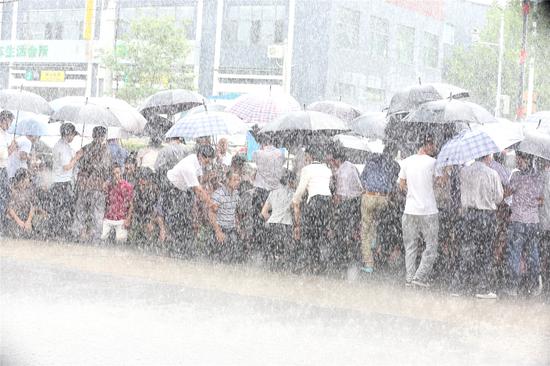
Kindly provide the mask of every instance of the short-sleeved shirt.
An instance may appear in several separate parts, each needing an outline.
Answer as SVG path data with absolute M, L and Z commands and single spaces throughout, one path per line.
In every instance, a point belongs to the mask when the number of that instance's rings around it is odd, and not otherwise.
M 482 162 L 476 161 L 472 165 L 462 168 L 460 175 L 461 185 L 461 202 L 463 208 L 470 208 L 482 210 L 496 210 L 498 204 L 503 200 L 503 189 L 500 177 L 497 172 Z
M 526 172 L 517 171 L 512 174 L 509 185 L 512 192 L 511 217 L 511 221 L 530 224 L 539 223 L 539 200 L 543 195 L 543 178 L 541 174 L 532 171 Z
M 348 198 L 355 198 L 360 196 L 363 192 L 363 187 L 360 179 L 359 172 L 355 165 L 348 161 L 343 162 L 335 173 L 336 183 L 336 194 L 343 197 Z
M 199 162 L 196 154 L 191 154 L 183 159 L 173 168 L 167 172 L 168 179 L 174 186 L 183 191 L 200 185 L 199 181 L 199 177 L 203 174 L 202 168 Z
M 0 128 L 0 169 L 7 168 L 8 162 L 8 155 L 9 139 L 8 135 L 4 130 Z
M 254 183 L 254 186 L 260 188 L 270 191 L 279 187 L 281 178 L 283 173 L 284 157 L 280 150 L 272 146 L 268 146 L 253 153 L 252 161 L 257 165 L 256 175 Z
M 428 215 L 437 214 L 438 210 L 434 192 L 434 179 L 436 159 L 427 155 L 421 154 L 415 154 L 401 161 L 401 169 L 398 177 L 407 181 L 407 193 L 404 213 L 411 215 Z
M 302 201 L 302 197 L 307 190 L 308 194 L 308 202 L 313 197 L 317 195 L 326 196 L 331 196 L 332 194 L 330 189 L 330 185 L 332 176 L 332 171 L 326 164 L 315 162 L 306 166 L 302 169 L 298 186 L 293 196 L 293 203 L 298 204 Z
M 374 154 L 366 159 L 364 168 L 361 175 L 361 179 L 364 189 L 369 192 L 387 194 L 394 191 L 400 169 L 399 164 L 394 159 L 387 155 L 383 154 Z
M 53 182 L 59 183 L 62 182 L 68 182 L 72 181 L 73 177 L 73 169 L 67 171 L 63 167 L 68 164 L 73 158 L 75 154 L 74 150 L 72 148 L 64 139 L 60 139 L 55 145 L 52 152 L 53 156 L 53 165 L 52 169 L 53 177 Z
M 293 221 L 292 214 L 292 200 L 294 193 L 288 186 L 283 186 L 270 192 L 266 201 L 271 207 L 271 214 L 266 223 L 273 224 L 277 224 L 292 225 Z
M 9 178 L 14 178 L 16 171 L 20 168 L 28 168 L 27 161 L 20 159 L 20 153 L 25 152 L 26 154 L 30 154 L 32 147 L 32 143 L 27 137 L 23 136 L 16 139 L 17 149 L 9 156 L 8 161 L 7 172 Z
M 191 154 L 192 150 L 191 148 L 187 146 L 180 143 L 171 143 L 160 150 L 157 156 L 154 166 L 154 170 L 159 173 L 164 173 L 171 169 L 187 156 Z
M 133 188 L 131 184 L 126 181 L 122 180 L 118 184 L 114 184 L 110 186 L 108 190 L 106 210 L 105 211 L 105 219 L 116 221 L 123 220 L 127 218 L 130 205 L 132 201 L 133 197 Z
M 234 229 L 236 226 L 236 211 L 239 200 L 239 194 L 237 190 L 230 192 L 224 185 L 212 194 L 212 200 L 218 207 L 216 214 L 217 222 L 221 228 L 226 229 Z

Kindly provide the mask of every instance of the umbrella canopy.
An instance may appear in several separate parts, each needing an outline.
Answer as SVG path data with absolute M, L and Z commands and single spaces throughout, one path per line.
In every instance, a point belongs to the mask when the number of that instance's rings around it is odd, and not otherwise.
M 337 117 L 343 120 L 348 123 L 352 121 L 361 115 L 361 111 L 353 106 L 349 104 L 343 102 L 337 101 L 318 101 L 320 102 L 315 102 L 307 106 L 306 110 L 315 111 L 326 113 Z
M 33 136 L 43 136 L 48 135 L 49 131 L 47 122 L 29 113 L 21 117 L 18 122 L 14 121 L 8 129 L 6 133 L 18 135 Z
M 382 153 L 384 148 L 384 142 L 380 139 L 373 140 L 371 139 L 359 136 L 344 134 L 340 134 L 333 137 L 333 140 L 338 142 L 345 148 L 355 150 L 378 153 Z
M 208 112 L 221 112 L 225 111 L 226 108 L 227 107 L 221 104 L 214 103 L 212 104 L 200 105 L 192 108 L 187 111 L 185 115 L 185 116 L 189 116 L 197 113 Z
M 440 83 L 429 83 L 425 84 L 413 85 L 398 91 L 392 98 L 389 105 L 388 114 L 403 113 L 407 113 L 419 107 L 423 103 L 448 98 L 452 95 L 454 99 L 464 98 L 469 96 L 469 92 L 466 90 L 450 84 Z
M 499 118 L 497 123 L 492 123 L 481 125 L 473 125 L 471 129 L 482 131 L 488 134 L 501 151 L 523 140 L 524 137 L 522 124 L 517 122 L 512 122 L 505 119 Z
M 546 133 L 537 129 L 531 128 L 526 128 L 524 131 L 524 138 L 517 148 L 517 150 L 526 153 L 534 155 L 545 159 L 550 160 L 550 133 Z
M 180 137 L 193 139 L 204 136 L 214 136 L 225 135 L 244 134 L 250 129 L 243 121 L 233 114 L 225 112 L 204 112 L 194 114 L 190 116 L 186 116 L 181 119 L 166 133 L 166 137 Z
M 491 154 L 500 152 L 501 150 L 487 133 L 477 130 L 470 130 L 468 129 L 461 132 L 455 137 L 447 142 L 442 148 L 437 158 L 437 162 L 436 166 L 439 168 L 451 165 L 460 165 L 481 157 Z
M 475 103 L 452 99 L 441 100 L 423 103 L 416 111 L 411 112 L 408 116 L 404 118 L 404 122 L 427 123 L 456 123 L 477 124 L 494 123 L 498 120 L 483 107 Z
M 546 133 L 550 134 L 550 111 L 541 111 L 528 116 L 525 122 L 528 125 L 543 131 Z
M 301 108 L 299 104 L 292 96 L 284 94 L 250 94 L 241 96 L 237 99 L 233 105 L 226 109 L 226 111 L 235 114 L 244 121 L 249 124 L 263 126 L 290 112 L 300 111 Z
M 49 103 L 55 112 L 53 119 L 58 117 L 57 113 L 65 106 L 81 106 L 87 104 L 94 105 L 109 110 L 115 117 L 118 121 L 117 123 L 113 122 L 108 125 L 112 127 L 119 127 L 129 133 L 139 134 L 144 130 L 147 120 L 134 108 L 124 100 L 108 97 L 94 97 L 90 98 L 74 96 L 67 96 L 69 97 L 58 98 Z
M 150 96 L 138 107 L 138 111 L 143 114 L 151 112 L 158 114 L 164 114 L 171 115 L 188 110 L 196 106 L 203 104 L 204 97 L 197 93 L 196 92 L 184 89 L 171 89 L 158 92 Z
M 30 112 L 40 114 L 50 115 L 54 112 L 46 100 L 37 94 L 22 90 L 8 89 L 0 90 L 0 109 L 17 110 Z
M 381 139 L 385 139 L 385 130 L 387 123 L 386 114 L 383 112 L 368 112 L 353 120 L 349 125 L 352 131 L 362 136 L 370 138 Z

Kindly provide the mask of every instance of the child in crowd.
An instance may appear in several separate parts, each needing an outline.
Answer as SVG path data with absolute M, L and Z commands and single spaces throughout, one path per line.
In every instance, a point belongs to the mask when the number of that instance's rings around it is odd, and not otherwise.
M 7 208 L 7 225 L 8 233 L 12 236 L 22 238 L 30 238 L 33 233 L 33 219 L 37 210 L 36 208 L 31 181 L 31 174 L 26 168 L 18 168 L 15 173 L 12 179 L 12 188 Z
M 128 216 L 133 196 L 133 189 L 132 185 L 123 179 L 121 166 L 114 165 L 112 169 L 112 178 L 107 189 L 107 198 L 105 214 L 103 222 L 103 228 L 101 238 L 102 240 L 106 240 L 109 236 L 112 230 L 115 229 L 115 238 L 118 243 L 126 240 L 128 235 L 127 230 L 129 226 Z

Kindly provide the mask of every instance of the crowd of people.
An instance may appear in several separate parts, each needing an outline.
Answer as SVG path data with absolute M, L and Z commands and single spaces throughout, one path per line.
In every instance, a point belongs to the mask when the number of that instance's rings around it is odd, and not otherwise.
M 13 137 L 5 133 L 15 117 L 9 111 L 0 112 L 0 202 L 2 234 L 10 237 L 50 239 L 97 243 L 116 242 L 143 247 L 160 247 L 185 258 L 202 255 L 217 261 L 240 262 L 259 257 L 274 269 L 312 273 L 339 272 L 358 267 L 366 278 L 393 269 L 403 278 L 405 286 L 425 288 L 434 282 L 443 285 L 454 296 L 471 295 L 491 300 L 499 295 L 516 296 L 520 293 L 539 296 L 549 276 L 550 226 L 550 161 L 515 152 L 516 167 L 510 171 L 501 154 L 485 156 L 463 167 L 454 166 L 436 171 L 437 147 L 432 136 L 424 136 L 416 153 L 399 161 L 395 146 L 387 145 L 382 153 L 368 154 L 362 171 L 346 159 L 346 150 L 336 142 L 320 140 L 298 151 L 291 166 L 285 157 L 285 151 L 273 145 L 268 136 L 257 136 L 260 147 L 248 162 L 246 155 L 229 153 L 227 140 L 221 138 L 215 145 L 209 137 L 197 139 L 192 148 L 177 137 L 166 140 L 152 138 L 148 147 L 130 153 L 116 139 L 107 139 L 107 128 L 94 127 L 91 142 L 75 152 L 70 145 L 78 133 L 74 125 L 65 122 L 60 129 L 61 137 L 52 150 L 50 186 L 41 185 L 39 171 L 43 164 L 35 149 L 39 139 L 34 136 Z

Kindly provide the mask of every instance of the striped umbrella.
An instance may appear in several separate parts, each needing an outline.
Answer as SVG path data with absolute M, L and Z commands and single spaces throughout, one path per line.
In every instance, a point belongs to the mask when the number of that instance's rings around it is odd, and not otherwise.
M 263 126 L 288 113 L 302 110 L 299 104 L 291 95 L 281 94 L 250 94 L 239 97 L 232 106 L 226 109 L 227 112 L 233 113 L 249 124 Z
M 233 114 L 225 112 L 202 112 L 183 117 L 173 126 L 168 131 L 165 136 L 169 138 L 174 137 L 180 137 L 192 139 L 204 136 L 233 135 L 238 134 L 244 134 L 250 129 L 243 121 Z

